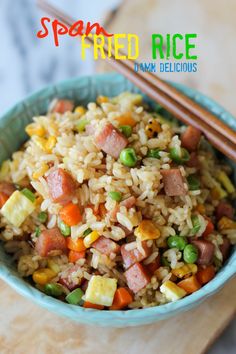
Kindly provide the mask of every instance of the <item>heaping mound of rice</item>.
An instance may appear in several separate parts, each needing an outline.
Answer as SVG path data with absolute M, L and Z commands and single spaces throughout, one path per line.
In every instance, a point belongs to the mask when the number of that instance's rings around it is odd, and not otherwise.
M 0 236 L 6 250 L 16 262 L 19 274 L 23 277 L 32 278 L 37 288 L 49 295 L 57 297 L 71 304 L 92 308 L 117 310 L 150 307 L 177 300 L 199 289 L 212 279 L 228 257 L 231 244 L 235 244 L 236 232 L 232 202 L 235 197 L 235 189 L 230 180 L 231 168 L 218 160 L 205 138 L 195 128 L 180 126 L 173 120 L 168 121 L 163 110 L 153 112 L 143 103 L 141 95 L 126 92 L 114 98 L 99 96 L 96 102 L 74 108 L 73 101 L 54 99 L 47 114 L 33 118 L 33 123 L 25 128 L 30 138 L 21 149 L 13 154 L 12 159 L 3 163 L 0 172 Z

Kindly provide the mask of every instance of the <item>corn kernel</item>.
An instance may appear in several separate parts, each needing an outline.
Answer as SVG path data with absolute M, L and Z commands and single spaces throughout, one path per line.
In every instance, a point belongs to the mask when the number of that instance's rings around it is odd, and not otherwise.
M 217 178 L 219 181 L 224 187 L 227 191 L 229 193 L 233 193 L 235 192 L 235 188 L 229 178 L 224 171 L 220 171 L 217 176 Z
M 107 103 L 109 101 L 108 97 L 104 96 L 98 96 L 97 98 L 97 102 L 98 104 Z
M 48 268 L 37 269 L 33 274 L 33 280 L 36 284 L 43 285 L 44 285 L 53 279 L 56 275 L 56 274 L 52 269 Z
M 38 179 L 38 178 L 43 176 L 49 168 L 47 164 L 45 163 L 43 163 L 40 168 L 35 171 L 32 175 L 32 176 L 34 179 Z
M 185 265 L 179 268 L 172 269 L 172 273 L 179 278 L 184 278 L 182 277 L 193 275 L 191 274 L 196 274 L 198 269 L 197 265 L 193 264 L 185 264 Z
M 211 190 L 211 196 L 213 199 L 214 200 L 220 200 L 224 198 L 228 195 L 224 189 L 222 189 L 220 185 L 218 185 L 212 189 Z
M 9 172 L 10 170 L 10 160 L 7 160 L 3 162 L 0 169 L 0 180 L 4 180 Z
M 38 196 L 36 199 L 35 204 L 37 206 L 41 205 L 41 204 L 43 201 L 43 197 L 42 196 Z
M 36 123 L 32 123 L 28 125 L 27 125 L 25 129 L 26 133 L 31 137 L 34 135 L 39 136 L 37 137 L 42 137 L 44 136 L 46 132 L 44 128 L 44 127 L 41 126 Z
M 145 127 L 145 131 L 148 138 L 152 138 L 157 137 L 158 133 L 160 133 L 162 129 L 161 130 L 161 125 L 159 123 L 156 119 L 151 119 L 148 121 L 148 125 Z
M 82 106 L 77 106 L 74 111 L 76 113 L 80 114 L 81 116 L 85 114 L 86 113 L 86 109 Z
M 227 217 L 223 216 L 219 221 L 217 225 L 218 225 L 218 229 L 221 231 L 225 229 L 236 229 L 236 222 L 232 220 Z
M 49 153 L 53 152 L 52 151 L 52 150 L 56 144 L 57 142 L 57 140 L 55 136 L 50 136 L 47 140 L 45 147 L 46 151 Z
M 195 207 L 195 211 L 196 211 L 202 215 L 204 215 L 206 213 L 206 209 L 204 205 L 203 204 L 199 204 Z
M 54 273 L 58 274 L 60 272 L 60 268 L 58 264 L 54 261 L 52 259 L 48 259 L 47 264 L 48 268 L 52 270 Z
M 175 301 L 182 298 L 183 297 L 187 294 L 185 290 L 181 288 L 170 280 L 168 280 L 163 283 L 160 288 L 160 292 L 165 295 L 166 299 L 170 301 Z
M 157 239 L 160 237 L 160 230 L 154 225 L 152 221 L 148 220 L 143 220 L 135 230 L 134 233 L 134 235 L 142 241 L 146 240 L 150 240 Z
M 45 152 L 47 152 L 46 146 L 47 142 L 48 141 L 44 138 L 39 137 L 37 136 L 33 136 L 32 139 L 37 146 L 42 150 Z
M 84 245 L 87 248 L 89 248 L 92 244 L 94 242 L 100 237 L 97 231 L 93 231 L 83 239 Z

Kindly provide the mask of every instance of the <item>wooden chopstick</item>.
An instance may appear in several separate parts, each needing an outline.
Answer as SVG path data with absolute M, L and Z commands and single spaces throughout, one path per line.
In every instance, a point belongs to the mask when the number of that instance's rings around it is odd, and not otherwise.
M 188 97 L 166 82 L 162 80 L 157 76 L 151 73 L 147 72 L 146 73 L 141 71 L 138 75 L 145 78 L 149 82 L 159 88 L 162 92 L 167 94 L 184 107 L 192 112 L 207 124 L 223 135 L 235 144 L 236 144 L 236 132 L 234 131 L 227 125 L 221 121 L 213 114 L 203 107 Z M 127 60 L 126 59 L 126 64 L 129 68 L 133 69 L 133 63 Z
M 156 76 L 149 73 L 140 72 L 138 75 L 133 68 L 135 62 L 127 60 L 121 61 L 115 60 L 113 52 L 108 61 L 109 64 L 119 72 L 125 76 L 150 97 L 156 101 L 167 110 L 184 123 L 196 127 L 204 133 L 213 146 L 233 160 L 236 161 L 236 133 L 223 123 L 214 115 L 202 107 Z M 69 16 L 56 8 L 44 0 L 38 0 L 38 5 L 40 8 L 69 26 L 70 26 L 76 21 Z M 85 38 L 92 44 L 94 43 L 90 37 Z M 108 49 L 105 44 L 104 50 L 107 55 Z

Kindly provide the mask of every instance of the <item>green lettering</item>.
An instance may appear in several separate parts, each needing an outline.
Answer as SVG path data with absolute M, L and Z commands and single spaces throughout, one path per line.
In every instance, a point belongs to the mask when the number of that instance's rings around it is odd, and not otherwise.
M 160 34 L 152 34 L 152 59 L 157 59 L 157 49 L 159 52 L 160 59 L 164 59 L 163 46 L 163 36 Z
M 197 34 L 186 34 L 185 37 L 186 53 L 186 59 L 195 60 L 199 57 L 196 55 L 190 55 L 190 49 L 192 49 L 196 48 L 196 44 L 190 43 L 190 39 L 192 39 L 197 38 Z
M 176 47 L 177 47 L 176 42 L 177 39 L 182 40 L 183 40 L 183 36 L 182 35 L 177 33 L 178 34 L 174 34 L 172 39 L 173 45 L 173 57 L 178 60 L 181 59 L 182 59 L 183 55 L 183 53 L 181 53 L 177 54 Z

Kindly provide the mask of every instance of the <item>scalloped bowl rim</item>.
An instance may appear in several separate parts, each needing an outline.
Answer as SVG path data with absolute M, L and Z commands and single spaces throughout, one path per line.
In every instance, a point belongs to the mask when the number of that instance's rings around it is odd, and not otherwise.
M 236 263 L 236 258 L 230 262 L 227 262 L 215 278 L 195 293 L 175 302 L 171 302 L 163 305 L 148 308 L 123 311 L 114 311 L 104 310 L 102 311 L 82 308 L 78 306 L 70 305 L 46 295 L 42 293 L 18 276 L 11 270 L 0 260 L 0 278 L 2 279 L 20 294 L 32 300 L 47 309 L 55 313 L 73 320 L 80 323 L 90 324 L 104 326 L 119 327 L 134 326 L 152 323 L 175 315 L 188 310 L 196 306 L 210 296 L 220 290 L 227 281 L 235 275 Z M 19 106 L 26 102 L 33 101 L 43 93 L 56 87 L 71 85 L 79 80 L 90 79 L 90 75 L 60 82 L 54 85 L 50 85 L 28 96 L 16 104 L 0 118 L 0 124 L 1 130 L 13 112 L 17 110 Z M 226 110 L 211 99 L 197 91 L 182 84 L 171 83 L 177 88 L 185 92 L 207 100 L 214 107 L 218 107 L 222 113 L 231 116 Z M 117 77 L 122 78 L 120 74 L 113 73 L 101 74 L 93 75 L 92 78 L 103 80 L 115 80 Z M 235 255 L 236 251 L 235 248 L 233 254 L 230 259 Z

